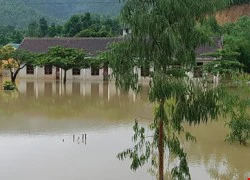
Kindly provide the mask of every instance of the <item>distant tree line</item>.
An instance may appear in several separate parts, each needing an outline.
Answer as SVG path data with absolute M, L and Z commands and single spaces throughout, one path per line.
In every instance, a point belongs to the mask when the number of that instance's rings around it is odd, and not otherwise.
M 68 21 L 61 25 L 54 23 L 48 24 L 47 19 L 43 17 L 38 21 L 34 21 L 29 23 L 28 27 L 23 30 L 18 30 L 13 26 L 0 26 L 0 45 L 4 45 L 10 42 L 16 43 L 20 43 L 24 37 L 54 37 L 58 36 L 63 37 L 110 37 L 119 35 L 120 31 L 120 26 L 118 18 L 112 18 L 108 16 L 104 16 L 88 13 L 84 13 L 86 14 L 73 15 Z

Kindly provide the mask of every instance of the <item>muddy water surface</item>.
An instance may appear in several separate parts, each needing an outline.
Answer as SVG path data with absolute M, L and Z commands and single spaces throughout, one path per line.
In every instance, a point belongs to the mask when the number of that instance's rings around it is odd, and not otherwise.
M 19 93 L 12 93 L 0 92 L 0 163 L 0 179 L 7 180 L 70 180 L 118 180 L 151 180 L 156 178 L 148 174 L 148 167 L 143 168 L 136 172 L 129 171 L 129 161 L 119 161 L 116 157 L 117 153 L 133 145 L 131 141 L 132 131 L 132 127 L 135 119 L 139 119 L 142 124 L 147 125 L 152 117 L 152 107 L 147 100 L 147 86 L 144 86 L 142 94 L 137 96 L 131 92 L 126 95 L 116 90 L 114 83 L 92 82 L 75 82 L 69 81 L 66 87 L 54 81 L 42 81 L 22 80 L 18 82 Z M 223 120 L 196 127 L 187 127 L 196 137 L 198 141 L 194 144 L 187 144 L 186 147 L 192 178 L 197 180 L 216 179 L 247 179 L 250 175 L 250 147 L 243 147 L 236 145 L 231 145 L 224 142 L 225 136 L 227 132 L 224 126 Z

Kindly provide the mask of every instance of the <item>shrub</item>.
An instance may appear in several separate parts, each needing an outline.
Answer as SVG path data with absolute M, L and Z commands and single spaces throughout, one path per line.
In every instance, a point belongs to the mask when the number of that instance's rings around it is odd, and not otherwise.
M 9 81 L 5 81 L 3 85 L 3 89 L 6 90 L 16 90 L 16 87 L 14 83 L 13 85 L 13 83 Z

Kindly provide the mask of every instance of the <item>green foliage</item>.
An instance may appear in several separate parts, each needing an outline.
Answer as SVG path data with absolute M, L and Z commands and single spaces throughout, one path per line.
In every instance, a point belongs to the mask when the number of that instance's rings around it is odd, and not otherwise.
M 89 60 L 86 59 L 83 50 L 74 48 L 66 48 L 58 46 L 54 47 L 51 47 L 47 53 L 41 54 L 37 56 L 36 61 L 36 65 L 41 65 L 39 66 L 47 65 L 51 65 L 57 67 L 58 67 L 64 70 L 64 83 L 66 83 L 66 74 L 67 70 L 74 68 L 84 68 L 89 67 Z
M 64 36 L 69 37 L 77 36 L 78 37 L 104 37 L 118 35 L 120 30 L 119 20 L 115 19 L 111 19 L 110 17 L 104 16 L 99 16 L 94 14 L 86 13 L 82 15 L 74 15 L 64 24 L 63 31 Z
M 37 20 L 43 17 L 46 17 L 49 21 L 50 22 L 61 22 L 54 17 L 40 11 L 39 12 L 36 6 L 32 7 L 28 5 L 23 1 L 17 0 L 13 0 L 9 1 L 1 0 L 0 3 L 0 21 L 3 25 L 8 26 L 13 26 L 17 28 L 18 30 L 22 29 L 27 26 L 30 22 Z
M 250 3 L 250 0 L 230 0 L 230 5 L 239 4 L 245 4 Z
M 223 28 L 224 40 L 225 48 L 230 49 L 239 53 L 240 54 L 237 60 L 245 65 L 244 68 L 245 72 L 250 72 L 250 35 L 249 31 L 250 27 L 250 17 L 244 16 L 246 17 L 242 17 L 235 23 L 224 24 Z
M 0 46 L 3 45 L 5 45 L 11 42 L 16 43 L 20 43 L 22 41 L 23 37 L 23 32 L 18 30 L 13 26 L 3 26 L 1 27 L 0 28 Z
M 218 36 L 218 35 L 223 37 L 223 40 L 224 48 L 230 51 L 239 53 L 239 54 L 236 58 L 236 60 L 243 64 L 244 64 L 244 68 L 243 68 L 245 72 L 250 72 L 250 34 L 248 30 L 249 28 L 250 30 L 250 17 L 246 16 L 240 18 L 237 22 L 233 23 L 228 23 L 222 26 L 219 26 L 215 19 L 213 20 L 208 20 L 211 22 L 207 22 L 206 26 L 205 26 L 213 36 Z
M 187 77 L 185 73 L 195 65 L 195 49 L 198 45 L 203 44 L 211 39 L 205 30 L 200 28 L 210 14 L 214 13 L 216 8 L 220 8 L 224 5 L 224 1 L 211 1 L 207 0 L 202 2 L 185 0 L 180 1 L 164 0 L 146 1 L 128 0 L 124 6 L 121 13 L 122 22 L 132 29 L 132 33 L 123 41 L 113 45 L 108 53 L 109 64 L 113 71 L 117 86 L 123 89 L 127 90 L 131 89 L 138 90 L 138 73 L 136 69 L 146 64 L 154 68 L 154 72 L 151 77 L 149 95 L 149 100 L 156 105 L 155 115 L 154 120 L 150 126 L 153 136 L 151 140 L 145 141 L 145 135 L 140 135 L 145 131 L 136 125 L 134 129 L 138 142 L 136 142 L 134 148 L 126 150 L 117 156 L 122 159 L 129 158 L 133 161 L 131 167 L 134 170 L 141 166 L 151 158 L 151 163 L 154 157 L 149 154 L 157 148 L 159 155 L 158 163 L 159 169 L 159 179 L 163 180 L 163 158 L 165 149 L 169 150 L 170 154 L 175 156 L 175 160 L 180 163 L 172 169 L 172 179 L 191 179 L 187 161 L 187 155 L 184 151 L 179 139 L 182 135 L 188 140 L 194 140 L 194 137 L 184 130 L 183 123 L 198 124 L 202 122 L 206 122 L 210 119 L 216 119 L 219 115 L 223 106 L 223 93 L 224 89 L 219 86 L 214 88 L 208 88 L 204 82 L 197 82 Z
M 6 69 L 9 70 L 9 71 L 11 75 L 11 79 L 12 83 L 15 83 L 16 78 L 20 70 L 24 68 L 27 64 L 31 64 L 34 63 L 35 54 L 29 52 L 24 50 L 15 50 L 13 47 L 9 46 L 4 46 L 4 47 L 0 49 L 0 60 L 5 61 L 5 64 L 2 66 Z
M 39 27 L 40 35 L 39 33 L 40 37 L 45 37 L 48 33 L 48 29 L 49 29 L 47 21 L 44 17 L 40 19 L 39 22 Z
M 208 72 L 213 74 L 214 75 L 220 75 L 228 77 L 240 72 L 244 65 L 237 61 L 237 57 L 239 56 L 239 53 L 230 51 L 231 50 L 224 49 L 222 50 L 218 50 L 214 53 L 208 53 L 203 55 L 205 56 L 209 56 L 214 58 L 216 59 L 209 63 L 205 65 L 204 65 L 203 69 Z
M 237 94 L 237 90 L 241 89 L 241 92 L 246 89 L 249 94 L 249 87 L 248 83 L 250 78 L 249 75 L 242 74 L 237 77 L 234 78 L 235 81 L 234 82 L 236 86 L 236 91 L 234 92 L 230 91 L 230 90 L 225 93 L 227 93 L 225 101 L 227 105 L 224 109 L 224 110 L 228 115 L 230 120 L 226 121 L 225 125 L 230 129 L 230 131 L 225 140 L 231 143 L 238 143 L 244 145 L 248 144 L 247 143 L 250 139 L 250 116 L 248 110 L 250 106 L 250 102 L 249 98 L 246 98 L 242 99 L 241 94 Z
M 111 18 L 107 16 L 103 16 L 87 13 L 83 14 L 74 15 L 63 25 L 58 25 L 54 23 L 53 23 L 49 26 L 46 19 L 45 18 L 41 18 L 38 23 L 35 21 L 31 22 L 28 26 L 26 33 L 27 36 L 32 37 L 48 37 L 46 36 L 53 37 L 58 36 L 71 37 L 75 36 L 76 37 L 105 37 L 116 36 L 119 34 L 120 30 L 120 25 L 118 20 L 116 19 Z
M 6 90 L 16 90 L 16 87 L 14 83 L 13 85 L 13 83 L 9 81 L 5 81 L 3 85 L 3 89 Z
M 30 37 L 38 37 L 39 35 L 39 27 L 38 23 L 34 21 L 34 22 L 29 23 L 27 32 L 27 36 Z
M 47 64 L 61 68 L 65 70 L 66 70 L 74 68 L 83 68 L 88 66 L 88 63 L 86 59 L 85 58 L 85 54 L 82 50 L 73 48 L 66 48 L 58 46 L 56 47 L 51 47 L 48 52 L 48 53 L 43 54 L 40 58 L 38 58 L 37 64 L 40 65 L 45 65 Z
M 231 143 L 239 143 L 243 145 L 246 145 L 248 140 L 250 140 L 250 116 L 245 113 L 239 112 L 238 113 L 240 114 L 237 114 L 233 113 L 231 121 L 227 122 L 226 125 L 230 128 L 230 132 L 227 136 L 227 138 L 226 140 Z

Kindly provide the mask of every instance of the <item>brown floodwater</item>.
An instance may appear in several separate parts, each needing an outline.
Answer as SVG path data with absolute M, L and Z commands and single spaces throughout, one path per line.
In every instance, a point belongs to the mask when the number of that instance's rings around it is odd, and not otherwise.
M 0 91 L 0 180 L 101 180 L 152 180 L 157 179 L 147 171 L 149 171 L 149 165 L 135 172 L 130 171 L 130 161 L 119 161 L 116 157 L 117 153 L 133 145 L 131 138 L 133 134 L 132 127 L 136 118 L 141 124 L 146 126 L 151 122 L 153 109 L 147 99 L 147 85 L 143 85 L 142 93 L 136 96 L 132 91 L 127 94 L 117 91 L 113 83 L 68 81 L 66 87 L 55 81 L 45 81 L 21 80 L 17 82 L 19 92 L 11 93 Z M 250 146 L 231 145 L 224 141 L 227 131 L 224 125 L 224 119 L 193 127 L 186 127 L 197 139 L 197 143 L 185 144 L 185 148 L 188 154 L 188 161 L 192 179 L 199 180 L 219 179 L 224 180 L 243 180 L 250 176 Z

